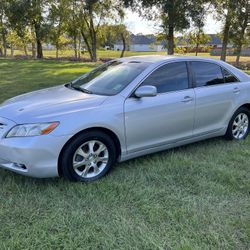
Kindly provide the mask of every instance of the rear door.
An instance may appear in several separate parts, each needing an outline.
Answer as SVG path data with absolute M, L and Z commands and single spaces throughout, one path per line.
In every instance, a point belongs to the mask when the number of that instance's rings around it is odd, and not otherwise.
M 229 72 L 221 67 L 221 66 L 214 63 L 197 61 L 191 62 L 191 63 L 191 65 L 195 86 L 196 103 L 195 118 L 194 131 L 194 135 L 200 135 L 213 132 L 219 131 L 227 126 L 228 118 L 232 116 L 232 112 L 236 104 L 236 99 L 240 92 L 239 84 L 237 79 Z

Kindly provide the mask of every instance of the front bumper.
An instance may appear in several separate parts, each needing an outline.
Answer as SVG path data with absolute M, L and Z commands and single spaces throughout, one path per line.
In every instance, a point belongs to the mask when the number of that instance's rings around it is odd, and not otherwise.
M 58 136 L 44 135 L 46 136 L 11 138 L 0 138 L 0 167 L 16 172 L 16 173 L 28 176 L 40 178 L 57 177 L 58 175 L 58 161 L 59 155 L 63 147 L 66 143 L 72 136 Z

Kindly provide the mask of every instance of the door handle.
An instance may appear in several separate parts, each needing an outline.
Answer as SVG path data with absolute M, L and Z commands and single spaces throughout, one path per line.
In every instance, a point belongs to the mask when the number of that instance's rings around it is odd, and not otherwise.
M 185 96 L 183 100 L 182 101 L 183 103 L 187 103 L 193 101 L 193 98 L 189 96 Z
M 240 93 L 240 89 L 237 87 L 235 87 L 233 91 L 235 94 L 239 94 Z

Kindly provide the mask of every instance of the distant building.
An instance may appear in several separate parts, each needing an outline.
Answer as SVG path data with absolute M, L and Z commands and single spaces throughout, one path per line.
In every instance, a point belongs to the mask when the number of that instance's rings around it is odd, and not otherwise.
M 47 44 L 43 44 L 43 49 L 48 50 L 55 50 L 55 46 L 49 43 L 45 43 Z
M 140 52 L 153 52 L 166 51 L 165 46 L 166 42 L 163 41 L 159 43 L 154 35 L 140 35 L 142 34 L 134 35 L 132 34 L 130 39 L 130 43 L 126 48 L 127 51 Z M 114 50 L 123 50 L 123 46 L 122 42 L 118 41 L 114 46 Z
M 212 48 L 221 48 L 222 46 L 222 41 L 218 35 L 214 34 L 208 34 L 206 35 L 210 36 L 210 41 L 206 44 L 200 45 L 200 47 L 205 46 L 210 46 Z M 188 47 L 186 48 L 194 46 L 193 43 L 191 46 L 188 42 L 188 39 L 184 37 L 178 37 L 177 40 L 177 47 Z M 228 47 L 229 48 L 233 47 L 233 46 L 229 44 Z
M 215 48 L 221 48 L 222 46 L 222 41 L 218 35 L 214 34 L 208 34 L 211 38 L 211 39 L 207 44 L 207 45 L 212 47 Z M 230 46 L 231 48 L 231 45 Z
M 158 42 L 155 36 L 153 35 L 146 35 L 138 34 L 136 35 L 132 34 L 130 39 L 130 43 L 126 48 L 127 51 L 140 52 L 153 52 L 166 51 L 166 41 L 164 41 Z M 223 47 L 222 46 L 222 42 L 219 36 L 215 34 L 208 34 L 211 38 L 211 40 L 206 44 L 202 46 L 209 46 L 214 49 Z M 177 40 L 177 47 L 190 47 L 192 46 L 188 44 L 188 40 L 182 37 L 178 37 Z M 118 41 L 117 41 L 114 46 L 114 50 L 122 50 L 123 46 L 122 42 Z M 229 44 L 227 48 L 232 48 L 233 46 Z
M 215 49 L 218 48 L 222 48 L 222 41 L 220 37 L 218 35 L 214 34 L 208 34 L 206 35 L 210 36 L 210 41 L 206 44 L 201 44 L 200 47 L 205 46 L 210 46 L 210 47 Z M 179 36 L 181 37 L 177 37 L 177 47 L 191 47 L 195 45 L 190 45 L 187 38 L 185 37 Z M 232 44 L 228 44 L 228 48 L 232 48 L 233 46 Z

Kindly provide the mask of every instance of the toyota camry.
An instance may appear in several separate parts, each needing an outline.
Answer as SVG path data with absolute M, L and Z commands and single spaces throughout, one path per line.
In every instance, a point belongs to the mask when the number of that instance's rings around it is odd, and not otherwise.
M 235 140 L 242 140 L 246 138 L 249 132 L 250 108 L 250 77 L 246 74 L 225 62 L 197 57 L 183 57 L 141 56 L 113 60 L 98 67 L 90 72 L 67 84 L 22 95 L 6 101 L 0 106 L 0 167 L 25 175 L 43 178 L 61 176 L 69 180 L 88 182 L 96 180 L 105 175 L 115 163 L 155 152 L 214 137 L 223 136 L 228 139 Z

